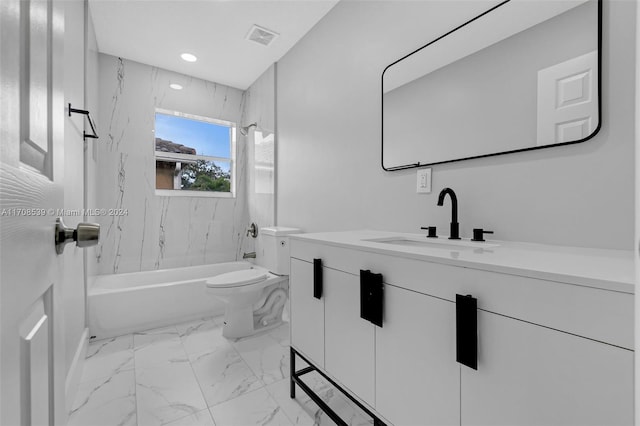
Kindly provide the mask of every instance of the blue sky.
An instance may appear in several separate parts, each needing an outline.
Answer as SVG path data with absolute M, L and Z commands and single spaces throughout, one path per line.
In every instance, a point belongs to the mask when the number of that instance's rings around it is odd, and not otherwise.
M 196 120 L 188 119 L 171 115 L 156 113 L 155 120 L 155 137 L 164 139 L 190 147 L 195 148 L 198 155 L 203 155 L 230 158 L 230 131 L 229 127 Z

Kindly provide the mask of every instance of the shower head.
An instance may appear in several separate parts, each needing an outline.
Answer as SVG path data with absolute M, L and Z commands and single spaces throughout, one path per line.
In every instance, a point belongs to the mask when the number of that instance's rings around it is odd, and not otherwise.
M 253 127 L 257 127 L 257 123 L 255 122 L 247 126 L 243 127 L 240 128 L 240 133 L 245 136 L 247 136 L 250 128 Z

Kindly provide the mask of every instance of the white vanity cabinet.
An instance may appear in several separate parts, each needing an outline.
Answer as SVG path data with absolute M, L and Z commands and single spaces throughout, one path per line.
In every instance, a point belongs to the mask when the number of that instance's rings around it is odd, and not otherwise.
M 460 425 L 460 366 L 455 361 L 455 304 L 448 301 L 389 285 L 385 285 L 385 307 L 383 328 L 376 328 L 376 410 L 395 425 Z
M 544 327 L 478 310 L 478 371 L 461 366 L 461 425 L 581 425 L 608 426 L 633 424 L 633 351 L 628 350 Z
M 291 322 L 291 339 L 297 349 L 318 367 L 324 368 L 324 347 L 325 343 L 324 316 L 324 300 L 320 298 L 314 298 L 314 292 L 313 263 L 292 258 L 290 268 L 290 302 L 291 318 L 296 320 Z
M 310 360 L 323 369 L 367 404 L 373 405 L 375 368 L 374 363 L 374 325 L 360 317 L 360 287 L 359 276 L 323 267 L 321 275 L 321 292 L 314 297 L 314 272 L 313 258 L 307 261 L 291 258 L 290 288 L 291 304 L 291 336 L 294 347 Z
M 375 367 L 374 363 L 375 347 L 375 325 L 365 320 L 360 317 L 360 277 L 349 273 L 324 268 L 323 275 L 323 295 L 325 303 L 325 370 L 338 381 L 370 406 L 374 406 L 374 389 Z
M 457 264 L 458 255 L 422 255 L 418 249 L 406 249 L 406 253 L 367 244 L 365 238 L 341 239 L 341 233 L 295 235 L 291 245 L 291 345 L 309 358 L 348 392 L 387 422 L 396 426 L 413 425 L 631 425 L 633 419 L 633 290 L 629 291 L 628 282 L 605 281 L 601 289 L 597 279 L 568 277 L 565 283 L 560 276 L 545 280 L 529 269 L 520 274 L 515 268 L 502 272 L 493 266 Z M 384 283 L 384 312 L 381 327 L 360 318 L 360 270 L 382 274 Z M 473 352 L 477 370 L 456 362 L 462 326 L 456 315 L 464 304 L 455 295 L 471 297 L 478 306 L 464 309 L 478 323 L 473 326 Z M 313 298 L 313 259 L 322 259 L 323 293 L 321 300 Z

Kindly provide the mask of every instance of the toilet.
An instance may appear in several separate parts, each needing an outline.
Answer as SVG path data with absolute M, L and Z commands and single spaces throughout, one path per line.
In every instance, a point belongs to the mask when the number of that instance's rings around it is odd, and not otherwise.
M 260 227 L 258 238 L 262 239 L 264 254 L 256 259 L 262 265 L 253 265 L 249 268 L 217 275 L 206 280 L 206 288 L 208 293 L 221 299 L 225 304 L 225 313 L 223 331 L 223 336 L 230 339 L 236 339 L 249 336 L 279 326 L 282 322 L 282 313 L 288 296 L 289 254 L 289 235 L 299 233 L 300 229 L 285 227 Z M 262 305 L 257 304 L 263 299 Z

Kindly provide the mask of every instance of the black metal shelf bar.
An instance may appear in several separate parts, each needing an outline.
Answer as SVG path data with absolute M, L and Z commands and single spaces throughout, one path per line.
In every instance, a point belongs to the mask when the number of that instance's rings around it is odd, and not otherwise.
M 85 110 L 78 109 L 72 108 L 71 103 L 68 103 L 68 114 L 70 117 L 72 113 L 76 113 L 81 114 L 86 116 L 92 131 L 92 135 L 83 130 L 83 140 L 86 140 L 86 138 L 98 139 L 99 137 L 97 134 L 93 121 L 91 118 L 89 111 Z
M 297 384 L 331 419 L 337 426 L 347 426 L 346 422 L 340 418 L 338 414 L 310 388 L 301 380 L 301 376 L 314 371 L 318 373 L 354 403 L 363 411 L 368 415 L 372 417 L 375 426 L 386 426 L 386 424 L 367 408 L 347 392 L 344 391 L 341 386 L 316 367 L 311 362 L 292 347 L 290 347 L 290 397 L 295 399 L 295 385 Z M 295 369 L 295 356 L 299 357 L 310 366 L 297 371 Z
M 299 377 L 310 372 L 316 371 L 317 370 L 313 367 L 306 367 L 306 368 L 296 371 L 296 375 Z

